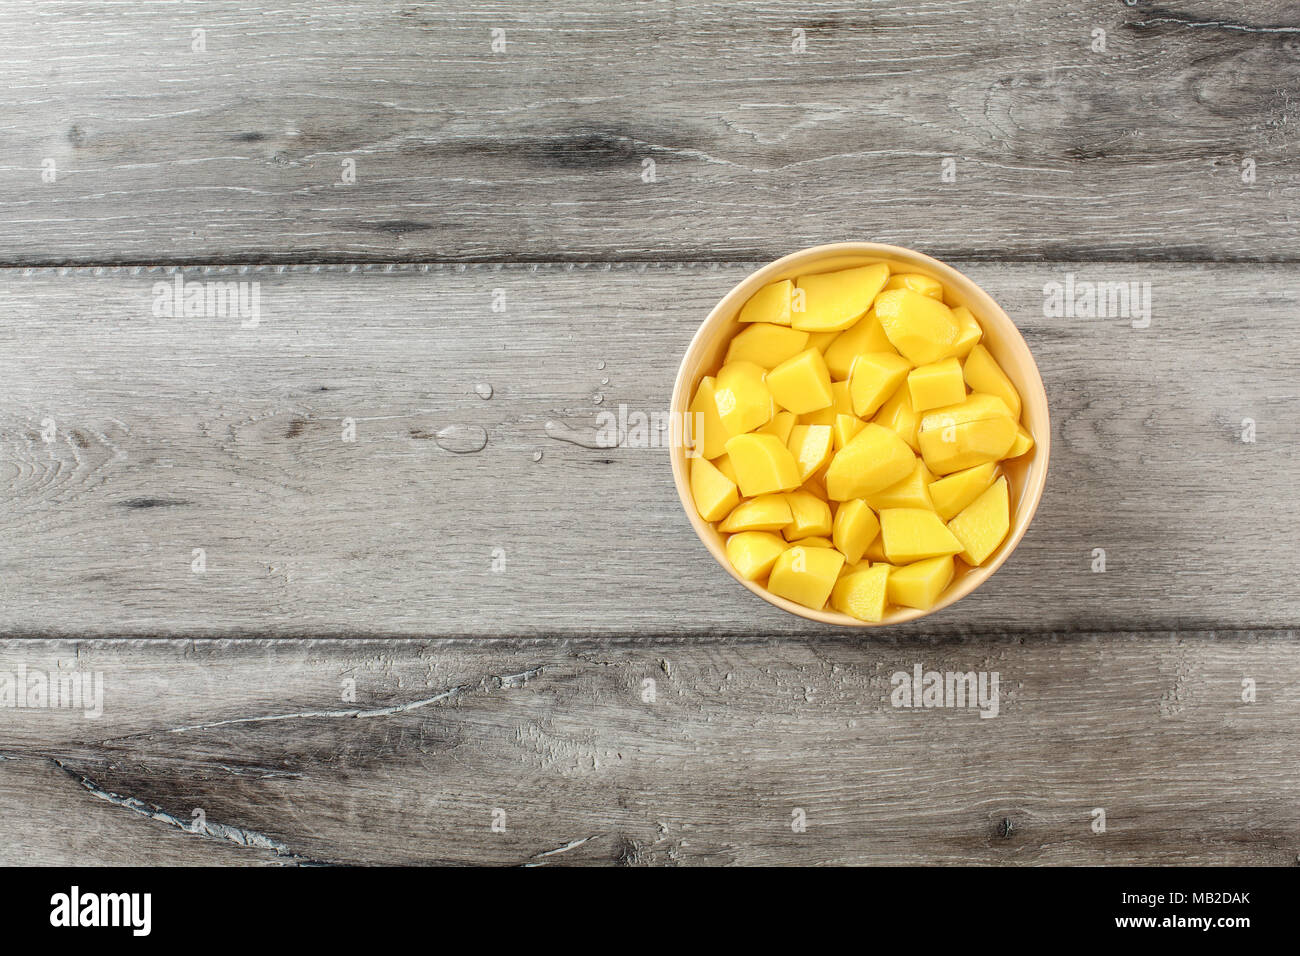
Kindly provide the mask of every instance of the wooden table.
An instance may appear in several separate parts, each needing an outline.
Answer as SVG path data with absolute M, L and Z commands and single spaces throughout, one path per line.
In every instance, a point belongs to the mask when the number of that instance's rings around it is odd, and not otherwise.
M 1300 432 L 1299 152 L 1300 12 L 1294 3 L 1015 2 L 579 3 L 559 12 L 512 0 L 461 13 L 436 3 L 18 4 L 0 23 L 0 477 L 0 675 L 101 675 L 103 715 L 53 707 L 0 707 L 0 863 L 1294 863 L 1300 850 L 1296 447 Z M 690 533 L 661 447 L 599 447 L 598 414 L 662 413 L 683 347 L 713 303 L 756 265 L 804 246 L 842 239 L 892 241 L 953 261 L 1005 305 L 1036 354 L 1053 408 L 1053 464 L 1040 514 L 1011 560 L 975 595 L 914 625 L 870 633 L 821 628 L 768 606 L 731 582 Z M 892 707 L 891 675 L 914 668 L 1000 674 L 1000 714 Z M 1132 283 L 1150 291 L 1151 314 L 1051 315 L 1044 290 L 1064 282 Z M 245 294 L 246 313 L 166 313 L 180 289 Z

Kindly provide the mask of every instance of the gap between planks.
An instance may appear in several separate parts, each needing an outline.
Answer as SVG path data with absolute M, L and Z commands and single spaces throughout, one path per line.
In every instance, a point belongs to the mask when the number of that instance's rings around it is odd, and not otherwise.
M 82 272 L 145 274 L 194 269 L 222 272 L 237 269 L 283 273 L 308 273 L 320 271 L 428 271 L 506 268 L 526 266 L 574 269 L 677 267 L 688 269 L 750 266 L 755 269 L 801 249 L 792 247 L 780 256 L 771 258 L 757 251 L 752 255 L 704 258 L 666 255 L 600 257 L 585 253 L 475 258 L 372 258 L 364 257 L 306 258 L 271 256 L 228 256 L 217 259 L 196 259 L 164 256 L 148 260 L 124 261 L 33 260 L 0 264 L 0 273 L 67 275 Z M 1016 255 L 989 256 L 963 250 L 914 249 L 943 262 L 968 264 L 1064 266 L 1087 265 L 1109 265 L 1143 267 L 1174 266 L 1239 266 L 1247 267 L 1300 265 L 1300 255 L 1193 257 L 1116 255 L 1106 251 L 1079 247 L 1071 257 Z M 843 238 L 833 242 L 870 242 L 874 239 Z
M 929 646 L 1011 644 L 1047 644 L 1082 640 L 1092 643 L 1125 640 L 1131 642 L 1163 637 L 1171 641 L 1216 641 L 1225 643 L 1250 640 L 1256 637 L 1296 639 L 1296 627 L 1173 628 L 1156 626 L 1098 630 L 1086 627 L 1039 629 L 1012 626 L 995 629 L 974 627 L 967 631 L 900 631 L 889 628 L 844 628 L 807 633 L 757 633 L 716 628 L 701 634 L 656 631 L 604 635 L 557 633 L 514 636 L 465 634 L 421 637 L 404 634 L 359 636 L 342 632 L 308 636 L 212 636 L 188 637 L 162 634 L 145 636 L 117 635 L 76 637 L 66 636 L 16 636 L 0 633 L 0 646 L 22 646 L 28 649 L 92 645 L 97 649 L 176 648 L 310 648 L 317 645 L 354 651 L 371 646 L 378 651 L 394 649 L 480 648 L 498 646 L 514 654 L 532 647 L 549 652 L 570 649 L 582 651 L 603 648 L 653 649 L 663 647 L 708 648 L 858 644 Z

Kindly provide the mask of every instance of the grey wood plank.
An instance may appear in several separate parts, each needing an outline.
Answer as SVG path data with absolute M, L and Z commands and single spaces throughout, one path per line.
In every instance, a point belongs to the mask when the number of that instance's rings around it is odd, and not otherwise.
M 0 264 L 309 261 L 325 259 L 767 259 L 805 245 L 846 238 L 890 241 L 939 254 L 1029 259 L 1294 259 L 1294 224 L 1300 204 L 1293 104 L 1300 86 L 1295 3 L 1186 2 L 1175 11 L 1147 4 L 943 0 L 866 6 L 818 0 L 793 5 L 715 0 L 685 5 L 594 1 L 549 10 L 518 0 L 465 11 L 435 4 L 287 0 L 278 3 L 36 4 L 0 23 Z M 955 183 L 940 177 L 944 160 L 955 161 Z M 356 182 L 342 181 L 346 161 L 355 161 Z M 504 31 L 504 52 L 491 49 L 496 29 Z M 643 182 L 646 161 L 654 161 L 655 182 Z M 1248 159 L 1257 179 L 1242 182 Z
M 283 267 L 188 271 L 186 281 L 260 282 L 261 324 L 243 329 L 238 318 L 153 316 L 153 286 L 176 279 L 166 269 L 11 270 L 0 274 L 0 478 L 0 634 L 7 636 L 460 636 L 811 633 L 814 626 L 765 604 L 731 581 L 694 537 L 675 494 L 666 447 L 589 447 L 549 437 L 566 429 L 596 441 L 603 416 L 663 414 L 678 361 L 703 315 L 750 267 L 675 264 L 574 266 Z M 1038 359 L 1053 411 L 1053 458 L 1045 498 L 1025 541 L 987 585 L 951 608 L 908 627 L 921 632 L 1295 626 L 1298 577 L 1291 550 L 1300 532 L 1294 453 L 1300 433 L 1300 280 L 1293 266 L 968 264 L 966 270 L 1015 316 Z M 1151 282 L 1151 325 L 1136 330 L 1129 319 L 1044 318 L 1044 285 L 1072 274 L 1080 280 Z M 487 447 L 466 455 L 444 450 L 435 435 L 454 424 L 483 428 Z M 495 290 L 503 290 L 506 312 L 492 312 Z M 1254 421 L 1255 442 L 1242 441 L 1244 420 Z M 195 549 L 204 549 L 204 573 L 194 573 Z
M 105 706 L 97 721 L 66 709 L 8 709 L 0 772 L 0 863 L 63 862 L 630 864 L 658 863 L 1293 864 L 1299 850 L 1300 671 L 1293 632 L 1008 636 L 972 640 L 620 640 L 485 642 L 244 641 L 8 642 L 0 646 L 0 672 L 102 674 Z M 932 669 L 1000 674 L 999 716 L 983 720 L 971 709 L 898 710 L 890 704 L 892 673 Z M 1242 700 L 1243 678 L 1256 681 L 1255 701 Z M 807 816 L 804 833 L 791 828 L 796 808 Z M 1105 833 L 1093 832 L 1096 809 L 1105 810 Z M 341 700 L 346 681 L 354 681 L 355 701 Z

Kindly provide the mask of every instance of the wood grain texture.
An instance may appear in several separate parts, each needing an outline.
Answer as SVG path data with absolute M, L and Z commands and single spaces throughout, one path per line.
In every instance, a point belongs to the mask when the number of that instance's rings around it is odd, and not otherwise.
M 187 281 L 259 281 L 261 325 L 245 330 L 236 318 L 160 318 L 150 314 L 153 285 L 175 279 L 163 270 L 15 270 L 0 275 L 0 432 L 5 509 L 0 516 L 0 632 L 8 636 L 459 636 L 809 633 L 814 626 L 755 599 L 717 567 L 689 528 L 672 484 L 666 447 L 585 447 L 548 437 L 548 421 L 597 440 L 601 414 L 664 413 L 679 358 L 703 315 L 749 266 L 352 267 L 189 272 Z M 1045 498 L 1024 542 L 990 582 L 957 605 L 909 627 L 923 631 L 1295 626 L 1298 573 L 1289 555 L 1300 530 L 1293 452 L 1300 434 L 1300 285 L 1294 267 L 975 265 L 966 268 L 1020 323 L 1045 379 L 1053 416 L 1053 457 Z M 1069 272 L 1081 279 L 1151 282 L 1151 327 L 1135 330 L 1128 319 L 1044 319 L 1042 285 Z M 487 447 L 475 454 L 448 453 L 434 436 L 456 423 L 484 428 Z M 195 548 L 205 549 L 206 573 L 191 570 Z M 1106 573 L 1091 571 L 1097 548 L 1106 550 Z M 503 290 L 506 312 L 492 313 L 493 290 Z M 1256 442 L 1241 441 L 1246 418 L 1255 421 Z M 346 418 L 356 421 L 356 441 L 343 441 Z M 490 401 L 474 393 L 481 382 L 494 386 Z
M 1294 2 L 1038 2 L 577 3 L 558 11 L 510 0 L 458 12 L 435 3 L 12 3 L 0 25 L 0 263 L 0 353 L 0 862 L 137 864 L 482 863 L 498 865 L 779 863 L 1274 864 L 1300 860 L 1300 664 L 1297 659 L 1295 447 L 1300 436 L 1300 282 L 1294 246 L 1300 191 L 1294 102 L 1300 89 L 1300 10 Z M 709 308 L 758 261 L 840 238 L 896 242 L 955 260 L 1017 320 L 1039 362 L 1053 409 L 1053 466 L 1039 516 L 1016 553 L 980 592 L 914 626 L 867 633 L 821 630 L 756 600 L 715 566 L 681 514 L 664 448 L 592 447 L 599 412 L 662 413 L 684 346 Z M 1000 715 L 891 707 L 890 674 L 915 666 L 1000 673 Z M 166 263 L 216 263 L 184 272 L 187 282 L 258 282 L 261 320 L 153 315 L 154 284 L 175 281 Z M 1151 282 L 1152 321 L 1045 318 L 1043 284 L 1081 280 Z M 19 674 L 103 676 L 104 712 L 10 707 L 5 690 Z M 483 429 L 485 448 L 459 455 L 438 443 L 448 425 Z
M 102 673 L 106 704 L 98 721 L 67 710 L 8 710 L 0 771 L 0 862 L 204 863 L 785 864 L 868 863 L 1025 864 L 1294 864 L 1299 852 L 1300 676 L 1293 633 L 1224 633 L 927 640 L 459 642 L 25 642 L 0 646 L 0 670 Z M 889 703 L 892 672 L 926 669 L 999 672 L 1000 715 L 985 720 L 969 709 L 898 710 Z M 1242 702 L 1242 680 L 1257 681 L 1256 702 Z M 1106 810 L 1106 833 L 1091 829 L 1097 807 Z M 806 813 L 806 833 L 790 827 L 796 807 Z M 504 811 L 505 832 L 492 832 L 495 810 Z M 347 681 L 355 682 L 355 702 L 340 700 Z
M 20 4 L 0 24 L 0 262 L 9 264 L 506 259 L 767 259 L 800 246 L 847 238 L 887 241 L 950 256 L 1027 259 L 1294 259 L 1294 222 L 1300 207 L 1294 102 L 1300 85 L 1300 16 L 1291 2 L 1053 3 L 953 0 L 867 5 L 821 0 L 798 4 L 588 2 L 553 11 L 515 0 L 465 12 L 434 4 L 289 1 L 280 3 Z M 942 182 L 941 163 L 955 160 L 956 182 Z M 493 29 L 505 30 L 505 52 L 492 52 Z M 356 161 L 356 183 L 342 182 L 347 160 Z M 1247 159 L 1255 162 L 1256 181 L 1242 182 Z M 655 163 L 655 182 L 643 182 L 644 162 Z M 1105 50 L 1093 51 L 1096 29 L 1105 31 Z

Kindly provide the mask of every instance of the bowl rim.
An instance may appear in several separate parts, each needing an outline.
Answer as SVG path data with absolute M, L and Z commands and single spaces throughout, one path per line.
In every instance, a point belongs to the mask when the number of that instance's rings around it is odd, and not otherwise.
M 847 241 L 810 246 L 783 256 L 751 272 L 734 285 L 709 312 L 691 338 L 677 371 L 671 396 L 670 417 L 674 422 L 683 421 L 689 407 L 692 382 L 686 371 L 713 340 L 713 327 L 725 316 L 733 315 L 756 290 L 798 264 L 805 264 L 815 273 L 814 261 L 839 255 L 907 261 L 926 268 L 979 306 L 980 320 L 998 326 L 998 343 L 1018 354 L 1030 387 L 1044 412 L 1040 433 L 1033 436 L 1035 444 L 1011 530 L 989 563 L 970 570 L 931 607 L 925 610 L 897 607 L 879 622 L 862 621 L 830 608 L 812 609 L 772 593 L 760 584 L 744 579 L 731 564 L 720 544 L 704 531 L 714 532 L 712 523 L 703 521 L 693 502 L 683 442 L 675 441 L 670 444 L 670 461 L 679 500 L 698 539 L 732 578 L 768 603 L 803 618 L 843 627 L 876 628 L 915 621 L 947 608 L 980 587 L 1003 565 L 1019 544 L 1036 514 L 1046 484 L 1051 444 L 1050 406 L 1037 364 L 1017 325 L 995 300 L 974 280 L 945 262 L 915 250 L 884 243 Z

